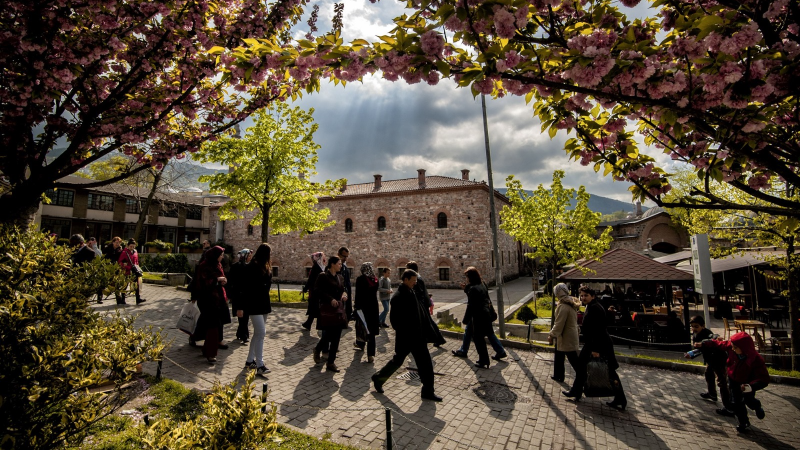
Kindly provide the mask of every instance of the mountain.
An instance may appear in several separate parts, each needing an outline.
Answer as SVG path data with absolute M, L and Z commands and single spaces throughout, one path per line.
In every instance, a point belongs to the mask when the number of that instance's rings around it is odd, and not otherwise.
M 602 214 L 610 214 L 619 211 L 624 211 L 628 212 L 633 211 L 635 207 L 633 204 L 597 195 L 591 194 L 588 204 L 589 209 L 595 212 L 598 212 Z M 497 191 L 504 195 L 506 194 L 507 188 L 496 188 Z M 532 195 L 533 191 L 528 190 L 525 192 L 529 195 Z M 649 208 L 642 206 L 643 211 Z

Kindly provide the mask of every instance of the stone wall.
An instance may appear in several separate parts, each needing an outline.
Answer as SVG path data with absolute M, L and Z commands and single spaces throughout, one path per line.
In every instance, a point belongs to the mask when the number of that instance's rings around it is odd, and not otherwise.
M 427 285 L 433 287 L 457 287 L 463 280 L 463 270 L 472 264 L 477 267 L 488 284 L 495 281 L 492 253 L 492 241 L 489 214 L 488 187 L 478 186 L 449 189 L 429 189 L 415 191 L 339 197 L 335 199 L 321 199 L 319 207 L 330 209 L 330 218 L 337 224 L 300 239 L 297 232 L 269 237 L 273 252 L 273 266 L 278 268 L 278 278 L 285 282 L 306 282 L 306 268 L 311 266 L 310 253 L 322 251 L 333 256 L 342 245 L 351 251 L 348 265 L 357 277 L 362 262 L 369 261 L 376 267 L 391 267 L 393 283 L 399 281 L 398 270 L 410 260 L 416 260 Z M 245 213 L 245 219 L 224 222 L 224 241 L 238 250 L 245 247 L 253 249 L 259 245 L 260 227 L 255 226 L 249 235 L 247 225 L 254 212 Z M 518 247 L 511 237 L 500 231 L 498 241 L 501 254 L 500 262 L 504 279 L 519 276 L 520 268 Z M 217 208 L 212 205 L 210 209 L 211 218 L 210 235 L 215 236 L 218 225 Z M 447 228 L 438 228 L 437 220 L 440 213 L 447 214 Z M 507 202 L 497 194 L 495 202 L 498 212 Z M 386 229 L 378 232 L 378 220 L 381 216 L 385 218 Z M 348 218 L 353 221 L 352 232 L 345 232 L 345 222 Z M 449 270 L 449 279 L 440 279 L 440 268 Z

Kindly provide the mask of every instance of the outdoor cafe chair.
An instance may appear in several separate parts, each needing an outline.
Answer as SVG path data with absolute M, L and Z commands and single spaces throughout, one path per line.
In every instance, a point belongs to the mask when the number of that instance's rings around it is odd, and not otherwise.
M 732 334 L 737 331 L 737 330 L 730 326 L 728 319 L 723 317 L 724 330 L 723 339 L 729 339 Z

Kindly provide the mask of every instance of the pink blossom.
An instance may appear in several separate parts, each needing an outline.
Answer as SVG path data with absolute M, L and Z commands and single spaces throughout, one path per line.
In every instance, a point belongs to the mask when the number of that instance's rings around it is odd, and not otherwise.
M 487 77 L 480 81 L 473 83 L 473 87 L 477 92 L 485 95 L 489 95 L 493 92 L 494 88 L 494 81 L 491 77 Z
M 429 30 L 420 37 L 421 48 L 425 54 L 433 56 L 441 56 L 444 45 L 444 39 L 441 34 L 440 34 L 434 30 Z
M 494 15 L 494 21 L 496 33 L 499 37 L 507 39 L 513 38 L 516 32 L 516 28 L 515 24 L 516 18 L 507 10 L 501 7 Z

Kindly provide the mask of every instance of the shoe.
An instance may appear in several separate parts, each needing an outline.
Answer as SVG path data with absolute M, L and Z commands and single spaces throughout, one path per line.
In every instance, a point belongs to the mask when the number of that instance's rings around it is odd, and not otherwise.
M 451 351 L 451 352 L 453 356 L 462 357 L 467 357 L 467 353 L 466 353 L 461 350 L 453 350 L 455 351 Z
M 304 323 L 300 325 L 305 329 L 310 331 L 311 325 L 310 323 Z
M 251 361 L 253 362 L 246 362 L 245 366 L 243 367 L 246 369 L 257 369 L 257 365 L 255 361 Z
M 146 299 L 137 299 L 136 301 L 136 305 L 138 305 L 147 301 Z
M 380 327 L 385 328 L 389 328 L 389 324 L 388 326 L 385 322 L 383 323 L 382 324 L 381 322 Z
M 354 345 L 353 346 L 356 351 L 362 351 L 365 349 L 357 344 L 359 343 L 354 343 Z
M 98 299 L 97 304 L 103 304 L 103 300 L 99 300 Z
M 314 352 L 313 357 L 315 364 L 317 364 L 321 363 L 322 359 L 321 357 L 320 350 L 315 349 Z
M 759 420 L 763 420 L 765 417 L 765 412 L 763 408 L 759 408 L 755 410 L 756 415 Z
M 197 344 L 195 340 L 191 339 L 191 336 L 189 339 L 189 346 L 192 347 L 197 347 Z
M 717 401 L 717 397 L 708 393 L 702 393 L 701 392 L 700 397 L 704 399 L 709 400 L 716 402 Z
M 326 367 L 326 371 L 337 373 L 341 372 L 341 370 L 334 364 L 327 364 Z
M 480 368 L 488 369 L 489 367 L 489 363 L 482 363 L 478 361 L 474 363 L 474 366 Z
M 495 355 L 491 357 L 493 360 L 500 361 L 508 356 L 506 355 L 508 354 L 504 353 L 501 355 Z
M 564 382 L 564 378 L 560 378 L 553 376 L 550 377 L 550 378 L 555 381 L 560 383 Z
M 440 402 L 443 400 L 442 397 L 438 396 L 435 393 L 431 392 L 429 393 L 422 393 L 421 396 L 422 399 L 429 400 L 436 402 Z
M 581 394 L 577 394 L 573 393 L 570 391 L 562 391 L 562 394 L 567 397 L 570 398 L 574 398 L 574 401 L 578 402 L 581 398 Z
M 265 366 L 260 366 L 262 367 L 258 367 L 256 370 L 257 375 L 265 375 L 271 372 L 271 370 Z
M 372 375 L 371 379 L 375 388 L 376 392 L 380 393 L 384 393 L 384 391 L 382 387 L 384 383 L 380 383 L 378 379 L 377 378 L 377 373 Z
M 736 414 L 732 411 L 725 408 L 718 408 L 720 409 L 716 409 L 716 414 L 728 417 L 732 417 Z
M 324 360 L 327 360 L 329 356 L 328 352 L 324 352 L 324 350 L 321 354 L 321 358 Z
M 241 345 L 247 345 L 249 342 L 249 340 L 247 339 L 241 339 L 240 341 Z
M 212 358 L 207 358 L 207 362 L 212 365 L 214 365 L 216 362 L 216 358 L 214 357 L 210 357 Z
M 750 427 L 750 423 L 748 421 L 747 423 L 739 424 L 736 428 L 737 432 L 741 433 L 745 433 L 749 431 Z
M 627 402 L 623 403 L 616 403 L 612 401 L 613 402 L 606 402 L 606 405 L 610 407 L 614 408 L 620 411 L 625 411 L 627 404 Z
M 374 363 L 374 356 L 368 356 L 367 363 Z
M 228 348 L 230 347 L 226 344 L 219 344 L 218 348 L 224 350 L 230 349 Z

